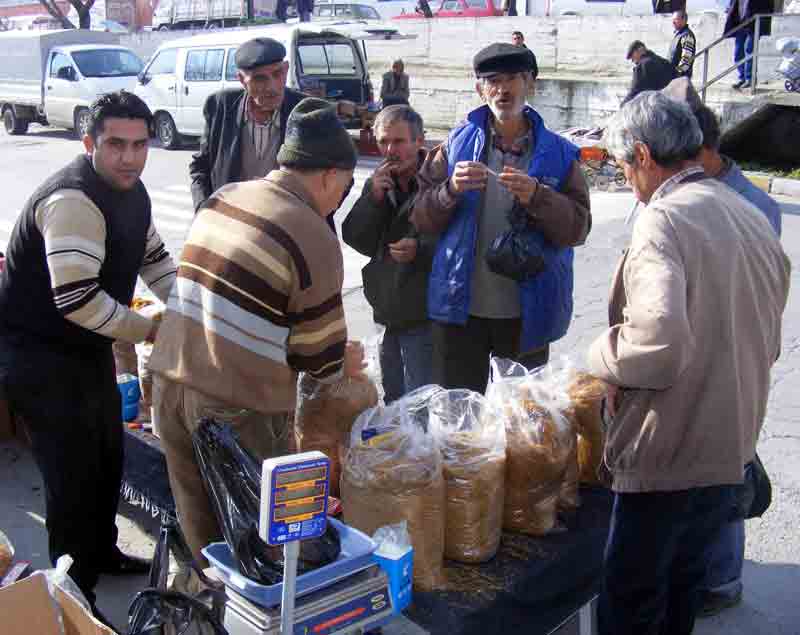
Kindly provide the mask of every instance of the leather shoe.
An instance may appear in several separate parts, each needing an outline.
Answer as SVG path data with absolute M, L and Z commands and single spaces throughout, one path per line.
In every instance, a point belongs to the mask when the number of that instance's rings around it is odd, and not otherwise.
M 150 571 L 152 561 L 141 558 L 125 554 L 118 550 L 112 560 L 103 568 L 103 573 L 111 575 L 147 575 Z
M 736 593 L 722 593 L 710 591 L 705 592 L 701 605 L 696 613 L 696 617 L 701 618 L 705 618 L 714 616 L 729 608 L 736 606 L 742 601 L 742 591 L 740 588 Z

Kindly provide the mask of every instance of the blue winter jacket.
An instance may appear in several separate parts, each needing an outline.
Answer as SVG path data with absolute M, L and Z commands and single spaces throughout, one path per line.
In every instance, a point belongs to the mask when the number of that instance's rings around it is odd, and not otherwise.
M 469 315 L 471 283 L 477 240 L 477 216 L 480 212 L 482 192 L 472 191 L 462 195 L 447 228 L 440 237 L 433 262 L 428 293 L 428 308 L 430 319 L 441 322 L 462 325 L 466 323 Z M 520 283 L 520 299 L 522 323 L 521 352 L 541 347 L 562 337 L 570 325 L 573 308 L 573 248 L 556 248 L 539 232 L 531 230 L 532 237 L 543 249 L 546 267 L 538 276 Z M 559 192 L 566 182 L 573 163 L 578 157 L 578 148 L 546 128 L 542 119 L 532 108 L 526 105 L 525 114 L 531 121 L 535 144 L 528 174 Z M 482 161 L 490 108 L 483 106 L 471 112 L 465 122 L 452 131 L 447 142 L 447 152 L 450 176 L 457 161 Z

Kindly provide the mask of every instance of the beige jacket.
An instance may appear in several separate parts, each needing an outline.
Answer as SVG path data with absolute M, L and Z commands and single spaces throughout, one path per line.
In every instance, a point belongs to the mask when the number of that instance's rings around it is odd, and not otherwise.
M 607 432 L 606 461 L 614 477 L 615 492 L 669 491 L 743 482 L 743 466 L 754 457 L 756 441 L 764 418 L 770 382 L 770 368 L 780 353 L 781 317 L 789 295 L 790 263 L 764 215 L 730 188 L 711 178 L 661 188 L 637 219 L 629 249 L 619 265 L 612 284 L 609 314 L 611 327 L 591 345 L 588 356 L 590 372 L 623 389 L 617 413 Z

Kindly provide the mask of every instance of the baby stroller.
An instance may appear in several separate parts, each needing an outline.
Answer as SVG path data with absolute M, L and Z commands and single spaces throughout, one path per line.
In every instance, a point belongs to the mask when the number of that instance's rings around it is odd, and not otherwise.
M 776 47 L 783 57 L 777 69 L 777 73 L 785 78 L 785 87 L 787 91 L 794 92 L 800 92 L 800 39 L 794 38 L 781 38 L 776 43 Z
M 603 145 L 602 138 L 604 130 L 602 127 L 585 128 L 575 127 L 563 131 L 559 133 L 580 148 L 580 155 L 579 162 L 591 187 L 605 191 L 626 187 L 627 182 L 623 170 L 609 154 Z

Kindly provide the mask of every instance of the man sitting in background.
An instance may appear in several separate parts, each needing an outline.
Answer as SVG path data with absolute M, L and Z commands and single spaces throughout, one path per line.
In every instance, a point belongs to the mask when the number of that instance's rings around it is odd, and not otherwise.
M 392 70 L 384 74 L 382 80 L 382 85 L 380 93 L 380 98 L 383 103 L 383 107 L 400 104 L 408 104 L 410 93 L 408 75 L 404 73 L 404 62 L 399 58 L 392 63 Z

